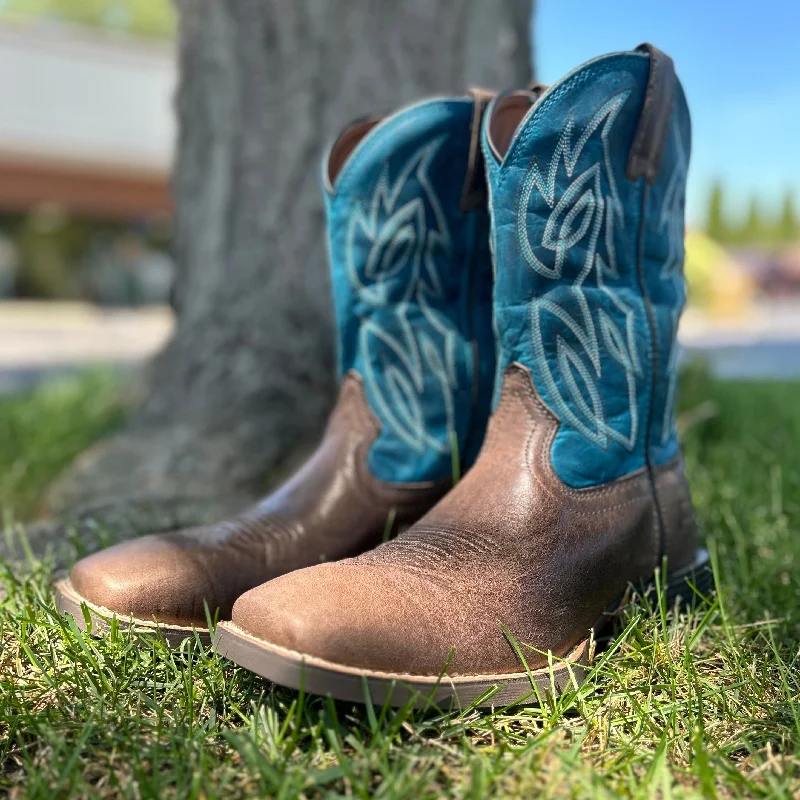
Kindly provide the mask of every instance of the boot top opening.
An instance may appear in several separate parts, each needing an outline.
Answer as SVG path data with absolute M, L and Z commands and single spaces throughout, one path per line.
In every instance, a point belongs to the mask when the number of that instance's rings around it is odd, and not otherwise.
M 337 177 L 353 151 L 362 139 L 383 119 L 379 116 L 374 116 L 357 120 L 347 125 L 337 138 L 330 151 L 325 172 L 326 190 L 331 191 Z
M 489 121 L 487 133 L 488 142 L 496 158 L 501 162 L 508 151 L 515 135 L 525 117 L 547 88 L 539 83 L 526 89 L 510 92 L 498 98 Z

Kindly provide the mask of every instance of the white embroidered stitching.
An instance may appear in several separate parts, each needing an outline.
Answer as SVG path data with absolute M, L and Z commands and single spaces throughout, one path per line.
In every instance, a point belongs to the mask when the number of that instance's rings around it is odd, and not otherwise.
M 624 218 L 612 165 L 609 138 L 614 122 L 631 93 L 627 89 L 606 101 L 592 116 L 573 148 L 574 116 L 570 113 L 544 175 L 535 159 L 523 179 L 517 206 L 517 238 L 524 261 L 531 270 L 548 279 L 561 278 L 565 260 L 572 249 L 587 238 L 586 253 L 580 272 L 568 290 L 576 300 L 580 312 L 578 321 L 550 297 L 532 298 L 529 310 L 536 359 L 545 385 L 561 418 L 594 444 L 605 449 L 610 438 L 632 452 L 638 439 L 639 417 L 635 381 L 643 375 L 635 338 L 636 322 L 634 309 L 606 285 L 605 278 L 619 277 L 614 236 L 615 216 L 621 223 Z M 600 330 L 605 348 L 626 373 L 631 428 L 627 435 L 608 424 L 597 381 L 603 374 L 596 328 L 583 286 L 594 267 L 598 289 L 625 315 L 625 337 L 610 316 L 602 310 L 599 316 Z M 568 391 L 570 403 L 562 396 L 547 360 L 541 318 L 546 313 L 558 318 L 576 338 L 590 361 L 593 374 L 577 351 L 556 334 L 556 359 L 561 380 Z M 553 266 L 545 265 L 535 254 L 528 235 L 528 208 L 535 187 L 551 210 L 542 237 L 541 246 L 556 253 Z M 589 139 L 600 128 L 604 171 L 610 194 L 603 195 L 601 180 L 603 172 L 599 160 L 574 179 L 557 201 L 556 179 L 562 159 L 568 177 L 572 178 L 579 159 Z M 596 252 L 604 223 L 608 263 Z M 576 373 L 586 387 L 591 403 L 590 408 L 576 380 Z M 576 231 L 571 227 L 582 214 Z
M 419 454 L 429 450 L 449 454 L 455 427 L 454 393 L 457 387 L 457 349 L 459 344 L 457 330 L 432 304 L 431 300 L 442 298 L 442 286 L 436 263 L 436 249 L 450 257 L 452 242 L 445 215 L 426 171 L 446 137 L 441 136 L 418 149 L 403 165 L 391 184 L 388 161 L 384 166 L 366 208 L 357 202 L 347 230 L 347 268 L 351 283 L 363 302 L 373 307 L 388 309 L 400 333 L 399 338 L 373 319 L 364 319 L 359 332 L 359 346 L 365 362 L 365 381 L 383 419 L 406 444 Z M 425 387 L 424 379 L 426 372 L 434 375 L 442 393 L 447 430 L 446 440 L 442 441 L 427 431 L 421 400 Z M 411 306 L 418 308 L 431 330 L 443 337 L 441 345 L 436 343 L 428 330 L 414 331 L 407 317 Z M 388 283 L 405 269 L 410 270 L 400 298 L 389 302 Z M 423 193 L 396 209 L 404 186 L 414 175 Z M 356 237 L 359 231 L 371 245 L 360 271 L 358 266 Z M 397 360 L 393 365 L 376 347 L 377 342 L 383 344 Z M 425 198 L 432 211 L 434 225 L 429 227 L 425 207 Z M 379 380 L 379 363 L 384 379 Z

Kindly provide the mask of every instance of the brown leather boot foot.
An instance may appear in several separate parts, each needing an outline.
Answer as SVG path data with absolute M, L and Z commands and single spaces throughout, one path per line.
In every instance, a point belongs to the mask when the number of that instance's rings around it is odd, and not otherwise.
M 547 457 L 559 424 L 535 394 L 528 371 L 516 364 L 507 370 L 501 399 L 478 462 L 454 489 L 416 525 L 392 541 L 357 558 L 297 571 L 247 592 L 235 603 L 231 622 L 218 626 L 215 649 L 239 664 L 282 685 L 362 703 L 367 688 L 374 703 L 415 704 L 499 705 L 536 699 L 536 691 L 557 693 L 584 680 L 594 631 L 604 624 L 629 586 L 648 582 L 658 566 L 659 538 L 650 479 L 646 469 L 600 487 L 576 491 L 561 483 Z M 692 597 L 694 586 L 703 592 L 710 589 L 707 552 L 695 548 L 695 529 L 680 457 L 658 470 L 655 486 L 669 513 L 666 517 L 670 596 Z
M 237 519 L 206 527 L 148 536 L 119 544 L 82 559 L 74 567 L 69 578 L 57 584 L 57 606 L 61 612 L 71 614 L 81 628 L 87 627 L 81 604 L 87 607 L 95 630 L 104 631 L 113 615 L 145 631 L 160 629 L 169 644 L 176 645 L 196 629 L 205 643 L 209 641 L 206 606 L 212 616 L 228 620 L 235 600 L 245 591 L 271 578 L 323 561 L 350 557 L 378 545 L 387 532 L 387 526 L 411 525 L 441 497 L 451 482 L 404 484 L 389 484 L 372 477 L 366 463 L 367 452 L 381 429 L 365 400 L 362 382 L 356 374 L 347 375 L 323 441 L 308 462 L 279 490 Z

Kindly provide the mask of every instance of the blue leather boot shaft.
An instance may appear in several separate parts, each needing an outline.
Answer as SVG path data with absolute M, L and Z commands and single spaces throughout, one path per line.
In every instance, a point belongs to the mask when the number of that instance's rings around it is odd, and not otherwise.
M 676 86 L 660 170 L 654 184 L 626 179 L 626 164 L 645 100 L 650 68 L 649 55 L 635 52 L 608 55 L 581 66 L 545 92 L 522 121 L 501 164 L 492 152 L 486 133 L 493 108 L 487 112 L 483 140 L 489 182 L 495 269 L 495 323 L 499 338 L 499 376 L 507 365 L 518 361 L 530 369 L 538 393 L 561 422 L 551 450 L 553 468 L 566 484 L 577 488 L 601 485 L 648 465 L 663 463 L 677 452 L 674 416 L 677 323 L 685 300 L 683 269 L 684 202 L 690 138 L 689 114 L 680 84 Z
M 338 364 L 340 376 L 353 369 L 363 377 L 367 401 L 380 422 L 381 431 L 368 456 L 369 469 L 379 479 L 391 482 L 419 482 L 446 478 L 452 474 L 454 451 L 463 469 L 477 456 L 490 410 L 495 352 L 491 327 L 492 277 L 486 210 L 461 213 L 460 202 L 467 172 L 473 100 L 467 99 L 431 100 L 401 110 L 374 127 L 356 146 L 327 194 L 328 236 L 338 334 Z

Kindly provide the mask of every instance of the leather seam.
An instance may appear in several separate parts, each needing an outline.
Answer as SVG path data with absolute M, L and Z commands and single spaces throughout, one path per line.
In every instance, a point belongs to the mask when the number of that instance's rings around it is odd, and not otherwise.
M 530 401 L 540 411 L 542 415 L 554 422 L 552 430 L 547 433 L 545 442 L 539 453 L 540 466 L 546 474 L 550 474 L 559 485 L 559 491 L 575 499 L 601 497 L 622 490 L 626 490 L 629 484 L 633 484 L 645 474 L 644 467 L 638 470 L 614 480 L 609 484 L 579 489 L 570 486 L 564 483 L 546 460 L 559 429 L 560 422 L 557 418 L 543 402 L 536 391 L 529 371 L 525 367 L 512 365 L 508 368 L 509 372 L 513 371 L 525 381 L 525 388 L 521 390 L 515 387 L 511 387 L 507 390 L 520 401 L 529 419 L 535 426 L 539 424 L 535 416 L 528 407 L 526 401 Z M 530 463 L 526 453 L 526 464 L 530 467 Z
M 649 392 L 646 422 L 644 429 L 644 460 L 647 472 L 649 488 L 653 505 L 653 565 L 656 570 L 662 561 L 665 550 L 665 531 L 663 515 L 661 511 L 655 474 L 655 468 L 651 459 L 651 432 L 657 375 L 659 366 L 658 334 L 654 312 L 647 290 L 644 274 L 644 239 L 649 192 L 649 188 L 640 178 L 639 183 L 641 195 L 639 225 L 637 236 L 636 265 L 639 287 L 648 322 L 648 345 L 650 360 L 650 372 L 648 380 Z
M 346 374 L 342 384 L 342 394 L 351 394 L 354 400 L 344 405 L 344 419 L 355 427 L 363 423 L 362 417 L 368 421 L 370 430 L 366 432 L 365 440 L 356 447 L 356 470 L 359 480 L 355 482 L 355 487 L 360 497 L 367 502 L 379 502 L 397 508 L 412 508 L 427 501 L 431 495 L 441 494 L 447 487 L 448 481 L 434 482 L 422 482 L 418 485 L 399 484 L 392 486 L 375 478 L 370 472 L 367 463 L 367 454 L 380 434 L 381 428 L 380 423 L 363 395 L 363 381 L 357 370 L 352 367 Z M 364 405 L 359 414 L 354 406 L 356 402 Z
M 560 499 L 557 493 L 547 486 L 538 475 L 530 460 L 531 443 L 537 431 L 538 423 L 531 411 L 525 407 L 524 397 L 517 389 L 511 389 L 512 395 L 523 401 L 522 405 L 533 427 L 527 438 L 525 446 L 525 458 L 527 470 L 538 487 L 549 497 L 555 500 Z M 590 517 L 605 514 L 610 511 L 627 507 L 641 502 L 647 499 L 649 493 L 640 491 L 638 493 L 622 502 L 611 505 L 606 505 L 599 509 L 579 510 L 571 510 L 571 514 L 577 517 Z M 580 490 L 575 490 L 567 487 L 571 492 L 578 493 L 570 495 L 575 499 L 588 500 L 599 499 L 613 493 L 617 487 L 607 486 L 597 490 L 593 489 L 591 494 L 585 494 Z M 538 455 L 541 468 L 549 471 L 546 459 L 550 447 L 540 447 Z M 551 445 L 558 427 L 548 434 L 546 444 Z

